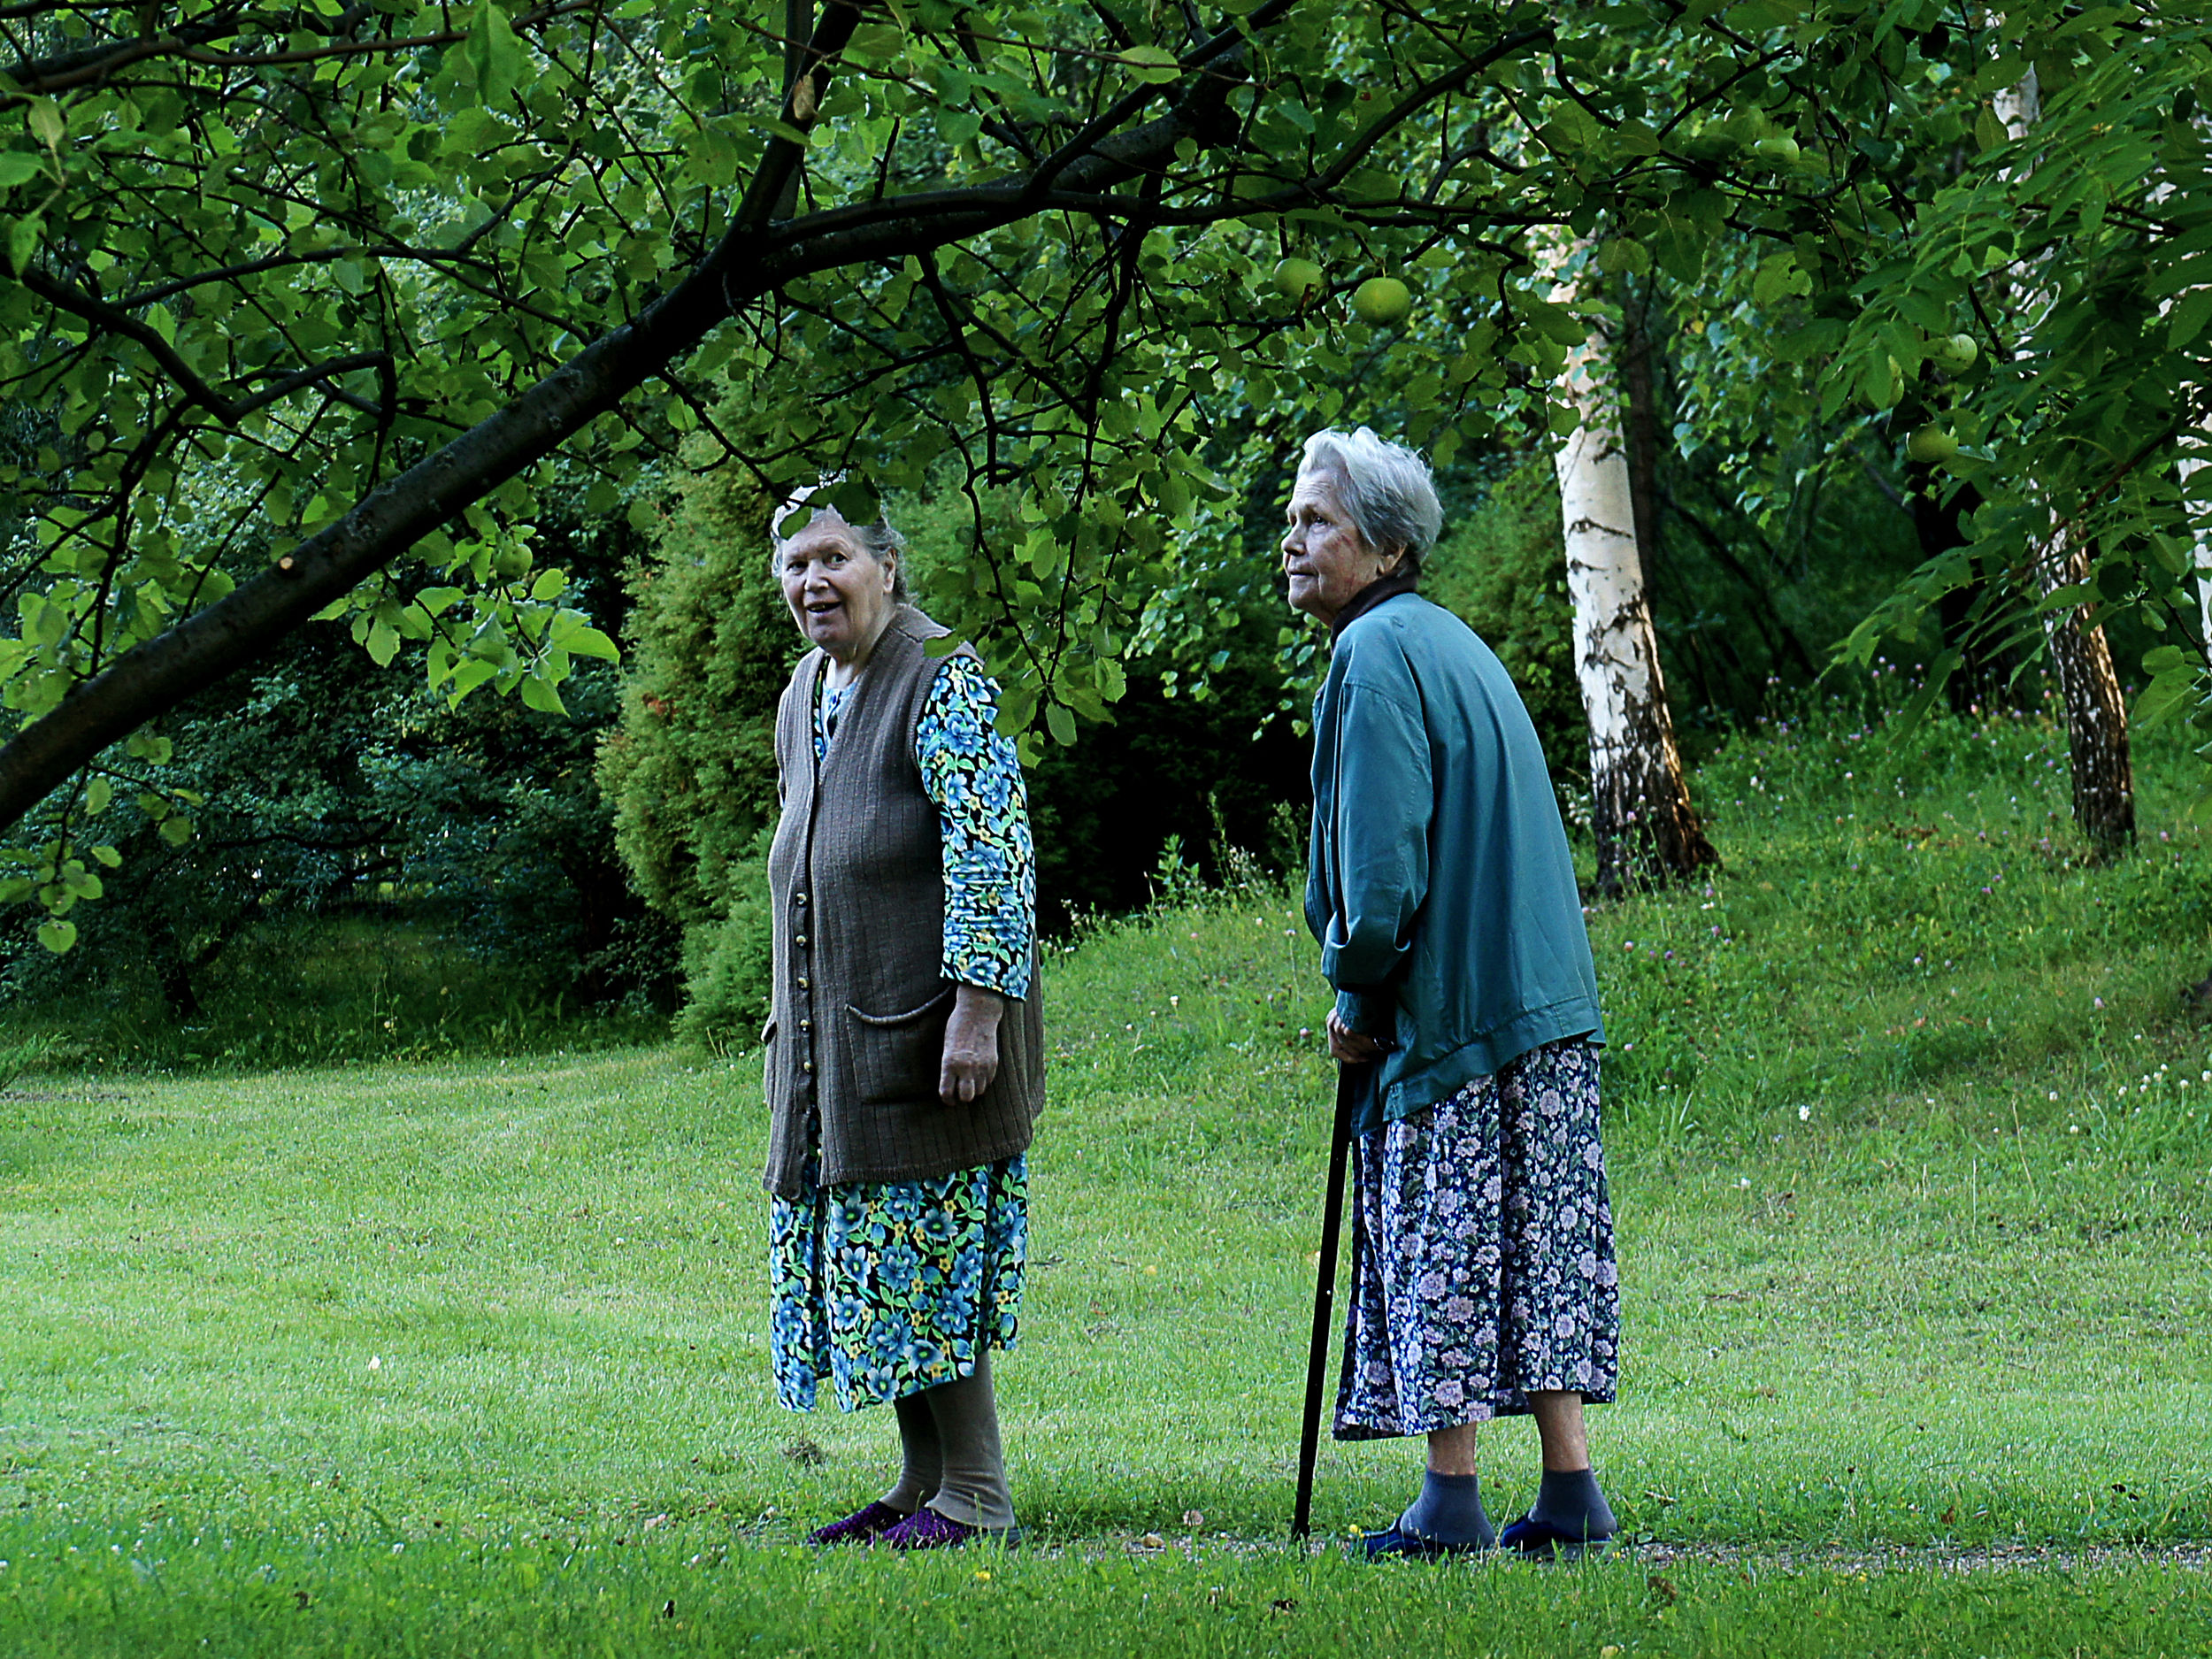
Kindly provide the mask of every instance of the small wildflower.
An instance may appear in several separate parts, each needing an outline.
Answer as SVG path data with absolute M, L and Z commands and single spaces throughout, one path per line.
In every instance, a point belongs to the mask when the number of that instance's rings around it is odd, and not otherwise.
M 1811 1116 L 1811 1107 L 1808 1104 L 1801 1104 L 1798 1110 L 1798 1116 L 1801 1122 L 1809 1122 Z

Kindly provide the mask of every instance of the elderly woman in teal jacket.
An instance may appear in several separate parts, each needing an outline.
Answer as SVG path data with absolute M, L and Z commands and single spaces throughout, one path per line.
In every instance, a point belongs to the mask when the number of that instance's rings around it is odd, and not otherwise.
M 1338 1000 L 1328 1021 L 1331 1051 L 1362 1083 L 1354 1150 L 1353 1286 L 1334 1432 L 1340 1440 L 1425 1435 L 1428 1463 L 1421 1493 L 1393 1526 L 1365 1540 L 1369 1555 L 1446 1556 L 1497 1546 L 1548 1558 L 1601 1545 L 1616 1525 L 1589 1465 L 1582 1405 L 1612 1400 L 1617 1377 L 1617 1284 L 1599 1121 L 1600 1017 L 1594 972 L 1566 841 L 1544 758 L 1525 709 L 1498 658 L 1463 623 L 1416 592 L 1421 561 L 1441 530 L 1441 509 L 1421 457 L 1363 429 L 1310 438 L 1295 484 L 1283 549 L 1291 604 L 1330 626 L 1333 654 L 1315 713 L 1314 806 L 1306 912 Z M 1542 1484 L 1528 1512 L 1496 1533 L 1482 1505 L 1475 1454 L 1479 1424 L 1509 1414 L 1533 1414 L 1542 1446 Z

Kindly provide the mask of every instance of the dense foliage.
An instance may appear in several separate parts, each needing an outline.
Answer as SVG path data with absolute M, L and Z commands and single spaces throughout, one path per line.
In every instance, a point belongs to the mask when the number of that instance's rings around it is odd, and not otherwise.
M 1813 5 L 1328 8 L 1271 0 L 1207 21 L 1168 8 L 824 9 L 804 49 L 741 15 L 578 6 L 254 11 L 191 4 L 153 23 L 56 4 L 16 9 L 11 100 L 25 117 L 0 163 L 9 207 L 8 385 L 44 425 L 7 481 L 31 534 L 10 567 L 21 630 L 0 664 L 21 730 L 0 757 L 10 818 L 192 687 L 261 652 L 310 610 L 344 599 L 380 657 L 418 638 L 442 687 L 491 683 L 548 703 L 575 652 L 606 649 L 549 578 L 513 576 L 553 449 L 565 444 L 595 511 L 611 510 L 642 455 L 718 454 L 776 486 L 843 463 L 880 486 L 915 488 L 951 456 L 968 491 L 1015 490 L 1019 529 L 971 571 L 1014 718 L 1065 740 L 1118 696 L 1148 608 L 1205 583 L 1211 505 L 1248 502 L 1251 469 L 1276 467 L 1292 428 L 1391 404 L 1436 453 L 1547 423 L 1545 380 L 1564 347 L 1616 305 L 1596 276 L 1701 285 L 1716 246 L 1741 236 L 1751 305 L 1788 321 L 1777 357 L 1820 365 L 1814 409 L 1965 396 L 1967 465 L 1992 472 L 1979 535 L 2020 539 L 2001 482 L 2042 477 L 2058 506 L 2157 496 L 2155 461 L 2182 426 L 2192 304 L 2118 376 L 2100 371 L 2121 337 L 2086 321 L 2190 286 L 2185 235 L 2200 197 L 2184 93 L 2200 68 L 2193 19 L 2149 10 L 2009 7 L 2001 18 L 1833 0 Z M 2023 334 L 1984 331 L 1979 370 L 1927 367 L 2017 265 L 2054 301 Z M 1536 278 L 1532 237 L 1578 234 L 1593 263 L 1579 317 L 1553 305 Z M 55 908 L 88 887 L 77 814 L 23 878 Z M 2136 494 L 2043 465 L 2140 428 Z M 1987 104 L 2036 64 L 2049 91 L 2038 134 L 2009 148 Z M 1414 288 L 1415 319 L 1375 329 L 1343 309 L 1357 282 L 1383 270 Z M 1311 253 L 1319 278 L 1270 286 L 1284 253 Z M 727 418 L 706 413 L 726 377 L 748 393 Z M 2029 400 L 2048 372 L 2085 396 Z
M 123 1028 L 220 1029 L 201 1049 L 235 1048 L 238 1003 L 268 995 L 261 1024 L 288 1033 L 333 941 L 356 937 L 368 954 L 449 956 L 446 980 L 503 982 L 501 1002 L 664 1005 L 674 986 L 673 935 L 633 892 L 615 850 L 613 814 L 594 783 L 594 749 L 613 720 L 618 685 L 611 665 L 600 664 L 571 680 L 566 716 L 487 699 L 455 705 L 426 690 L 411 665 L 365 664 L 342 626 L 324 623 L 295 636 L 265 668 L 201 694 L 164 722 L 156 741 L 176 750 L 162 774 L 166 790 L 120 791 L 105 813 L 123 856 L 99 903 L 75 910 L 88 949 L 57 956 L 34 941 L 34 912 L 17 908 L 0 942 L 0 987 L 33 1023 L 58 1019 L 103 1050 Z M 557 536 L 581 593 L 618 612 L 620 538 Z M 351 1051 L 349 1034 L 337 1031 L 270 1054 L 309 1058 Z

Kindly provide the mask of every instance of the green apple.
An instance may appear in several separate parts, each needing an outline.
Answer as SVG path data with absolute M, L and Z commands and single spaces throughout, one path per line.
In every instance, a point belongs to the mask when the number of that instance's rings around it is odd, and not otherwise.
M 1961 444 L 1954 433 L 1932 421 L 1915 430 L 1908 439 L 1907 452 L 1909 459 L 1916 463 L 1935 464 L 1948 460 L 1958 453 Z
M 511 583 L 518 581 L 527 575 L 533 565 L 532 554 L 526 549 L 511 547 L 501 551 L 494 562 L 494 574 L 501 583 Z
M 1960 333 L 1935 342 L 1931 346 L 1929 355 L 1938 366 L 1949 373 L 1960 373 L 1971 367 L 1978 354 L 1978 343 L 1970 334 Z
M 1403 321 L 1411 312 L 1412 296 L 1406 284 L 1394 277 L 1379 276 L 1361 283 L 1352 296 L 1352 309 L 1361 319 L 1373 326 L 1387 326 Z
M 1312 260 L 1294 257 L 1282 259 L 1274 269 L 1273 280 L 1276 289 L 1286 297 L 1302 306 L 1318 297 L 1325 280 L 1322 267 Z
M 1800 147 L 1794 139 L 1785 134 L 1760 139 L 1753 147 L 1755 152 L 1763 158 L 1781 166 L 1793 165 L 1801 157 Z

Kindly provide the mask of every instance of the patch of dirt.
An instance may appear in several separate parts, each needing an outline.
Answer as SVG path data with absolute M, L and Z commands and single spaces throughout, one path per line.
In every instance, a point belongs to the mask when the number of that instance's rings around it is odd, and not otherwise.
M 1950 1571 L 1962 1574 L 1986 1571 L 2068 1570 L 2162 1565 L 2199 1571 L 2212 1568 L 2212 1544 L 2192 1542 L 2164 1547 L 2022 1545 L 1779 1549 L 1762 1547 L 1655 1543 L 1625 1547 L 1618 1552 L 1619 1558 L 1654 1567 L 1695 1563 L 1791 1572 Z

